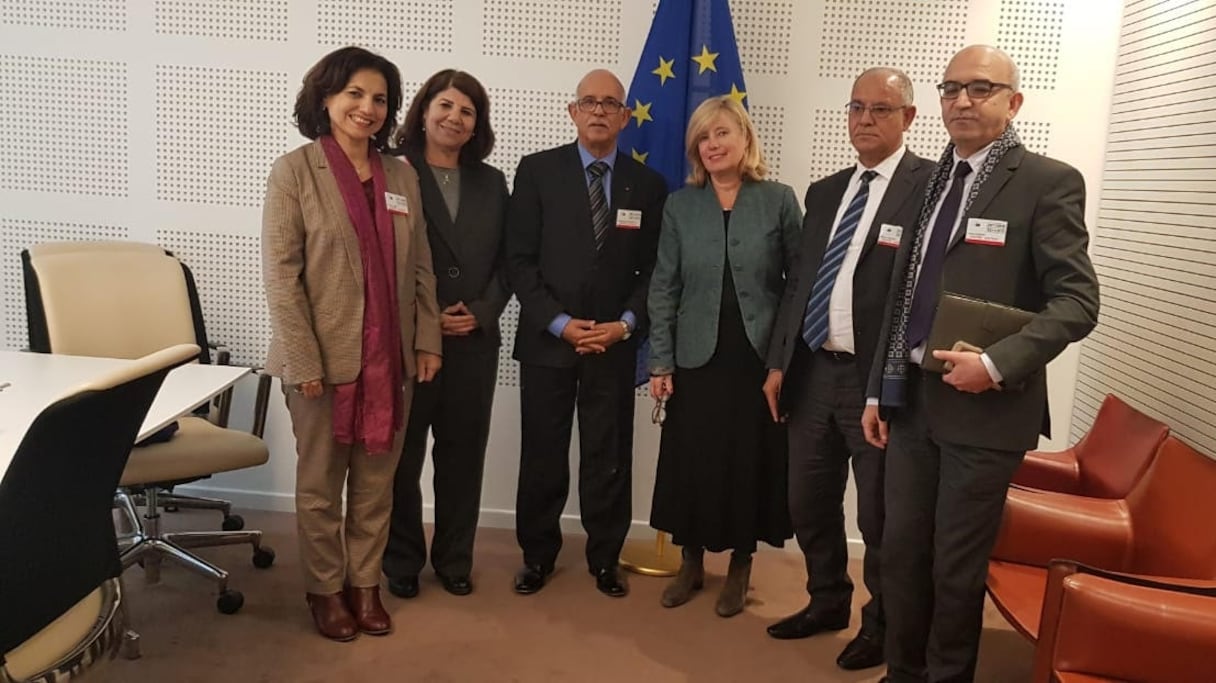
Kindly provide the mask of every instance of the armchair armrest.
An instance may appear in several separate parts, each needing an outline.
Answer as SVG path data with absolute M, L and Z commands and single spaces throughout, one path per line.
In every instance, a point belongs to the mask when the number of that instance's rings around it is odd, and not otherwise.
M 1064 451 L 1056 452 L 1031 451 L 1026 453 L 1022 464 L 1014 475 L 1013 483 L 1030 488 L 1069 493 L 1077 493 L 1080 485 L 1080 468 L 1073 447 Z
M 1046 567 L 1053 559 L 1066 558 L 1118 571 L 1127 566 L 1132 554 L 1132 533 L 1129 515 L 1124 501 L 1090 498 L 1066 494 L 1011 487 L 1008 493 L 1001 528 L 992 557 L 999 560 Z
M 1210 617 L 1216 607 L 1216 581 L 1176 580 L 1111 572 L 1071 562 L 1052 562 L 1049 571 L 1032 679 L 1037 682 L 1053 681 L 1063 674 L 1073 673 L 1106 679 L 1190 683 L 1211 680 L 1210 652 L 1216 651 L 1216 621 Z

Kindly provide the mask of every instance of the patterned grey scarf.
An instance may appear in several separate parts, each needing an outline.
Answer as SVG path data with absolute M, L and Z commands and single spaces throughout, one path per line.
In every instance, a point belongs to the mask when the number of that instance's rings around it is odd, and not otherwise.
M 907 327 L 924 240 L 928 239 L 929 223 L 942 193 L 948 185 L 954 164 L 955 145 L 952 141 L 946 147 L 928 184 L 919 216 L 906 271 L 903 275 L 903 284 L 894 308 L 888 346 L 883 371 L 880 405 L 896 407 L 905 405 L 906 380 L 908 371 Z M 960 215 L 965 217 L 973 201 L 997 165 L 1009 150 L 1022 145 L 1012 121 L 1000 137 L 995 140 L 968 193 Z

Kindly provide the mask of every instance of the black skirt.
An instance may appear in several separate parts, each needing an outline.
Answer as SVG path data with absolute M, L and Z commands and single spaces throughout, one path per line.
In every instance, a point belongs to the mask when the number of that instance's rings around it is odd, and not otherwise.
M 767 372 L 763 361 L 748 340 L 736 294 L 728 256 L 725 261 L 716 350 L 707 364 L 697 368 L 677 368 L 673 377 L 674 392 L 667 404 L 667 414 L 662 431 L 651 517 L 652 527 L 671 533 L 675 544 L 717 551 L 732 549 L 752 551 L 759 540 L 780 548 L 793 534 L 787 504 L 787 444 L 785 426 L 772 422 L 762 390 Z M 729 233 L 729 214 L 724 222 Z

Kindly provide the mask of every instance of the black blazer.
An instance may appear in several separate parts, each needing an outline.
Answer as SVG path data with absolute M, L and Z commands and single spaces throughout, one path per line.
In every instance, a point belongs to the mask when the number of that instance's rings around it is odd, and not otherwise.
M 1022 331 L 984 349 L 1005 380 L 1003 389 L 972 394 L 956 391 L 931 372 L 921 386 L 928 428 L 940 440 L 967 446 L 1014 451 L 1035 449 L 1039 433 L 1050 436 L 1045 366 L 1070 343 L 1084 338 L 1096 325 L 1099 311 L 1099 286 L 1088 252 L 1088 236 L 1084 222 L 1085 188 L 1082 174 L 1065 163 L 1015 147 L 1002 158 L 964 216 L 947 250 L 940 289 L 1009 305 L 1036 313 Z M 991 246 L 964 242 L 966 221 L 973 217 L 1007 221 L 1005 245 Z M 868 397 L 879 397 L 891 314 L 887 315 L 869 380 Z M 914 232 L 906 230 L 897 259 L 895 280 L 899 280 L 907 267 Z M 901 282 L 892 282 L 893 291 L 901 286 Z
M 467 337 L 444 336 L 444 346 L 453 345 L 498 347 L 501 343 L 499 319 L 511 294 L 505 267 L 505 225 L 509 198 L 504 174 L 499 170 L 482 162 L 460 165 L 460 194 L 457 215 L 453 222 L 433 172 L 420 154 L 405 155 L 418 173 L 423 207 L 432 253 L 438 301 L 441 309 L 462 300 L 477 320 L 480 328 Z
M 585 173 L 575 142 L 524 157 L 517 168 L 508 216 L 507 255 L 509 274 L 521 307 L 513 357 L 522 362 L 553 367 L 571 367 L 579 357 L 568 343 L 549 333 L 548 326 L 561 313 L 598 322 L 617 320 L 625 310 L 631 310 L 639 322 L 634 334 L 644 334 L 647 328 L 646 295 L 655 260 L 666 190 L 664 177 L 619 151 L 613 167 L 610 205 L 613 224 L 601 250 L 596 249 Z M 640 229 L 615 228 L 616 212 L 621 209 L 641 210 L 642 216 Z
M 853 278 L 853 312 L 854 342 L 860 385 L 865 387 L 884 321 L 883 317 L 897 248 L 878 245 L 878 238 L 882 224 L 902 225 L 905 234 L 914 232 L 923 194 L 935 164 L 906 151 L 894 173 L 867 233 Z M 829 238 L 836 215 L 855 169 L 850 167 L 813 183 L 808 188 L 805 199 L 806 210 L 799 253 L 788 279 L 776 327 L 770 344 L 767 362 L 769 368 L 788 372 L 794 350 L 801 334 L 804 314 Z

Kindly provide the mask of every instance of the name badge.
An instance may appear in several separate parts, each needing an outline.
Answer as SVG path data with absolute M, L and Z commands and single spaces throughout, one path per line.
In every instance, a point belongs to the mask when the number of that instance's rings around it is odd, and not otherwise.
M 902 237 L 903 230 L 903 226 L 890 224 L 881 224 L 877 241 L 880 246 L 898 248 Z
M 641 228 L 642 210 L 618 209 L 616 221 L 616 227 L 620 229 L 627 229 L 636 230 Z
M 386 192 L 385 197 L 387 209 L 391 213 L 405 216 L 409 216 L 409 209 L 407 200 L 404 195 Z
M 1001 220 L 974 218 L 969 218 L 966 226 L 965 243 L 993 246 L 1004 246 L 1006 242 L 1007 222 Z

